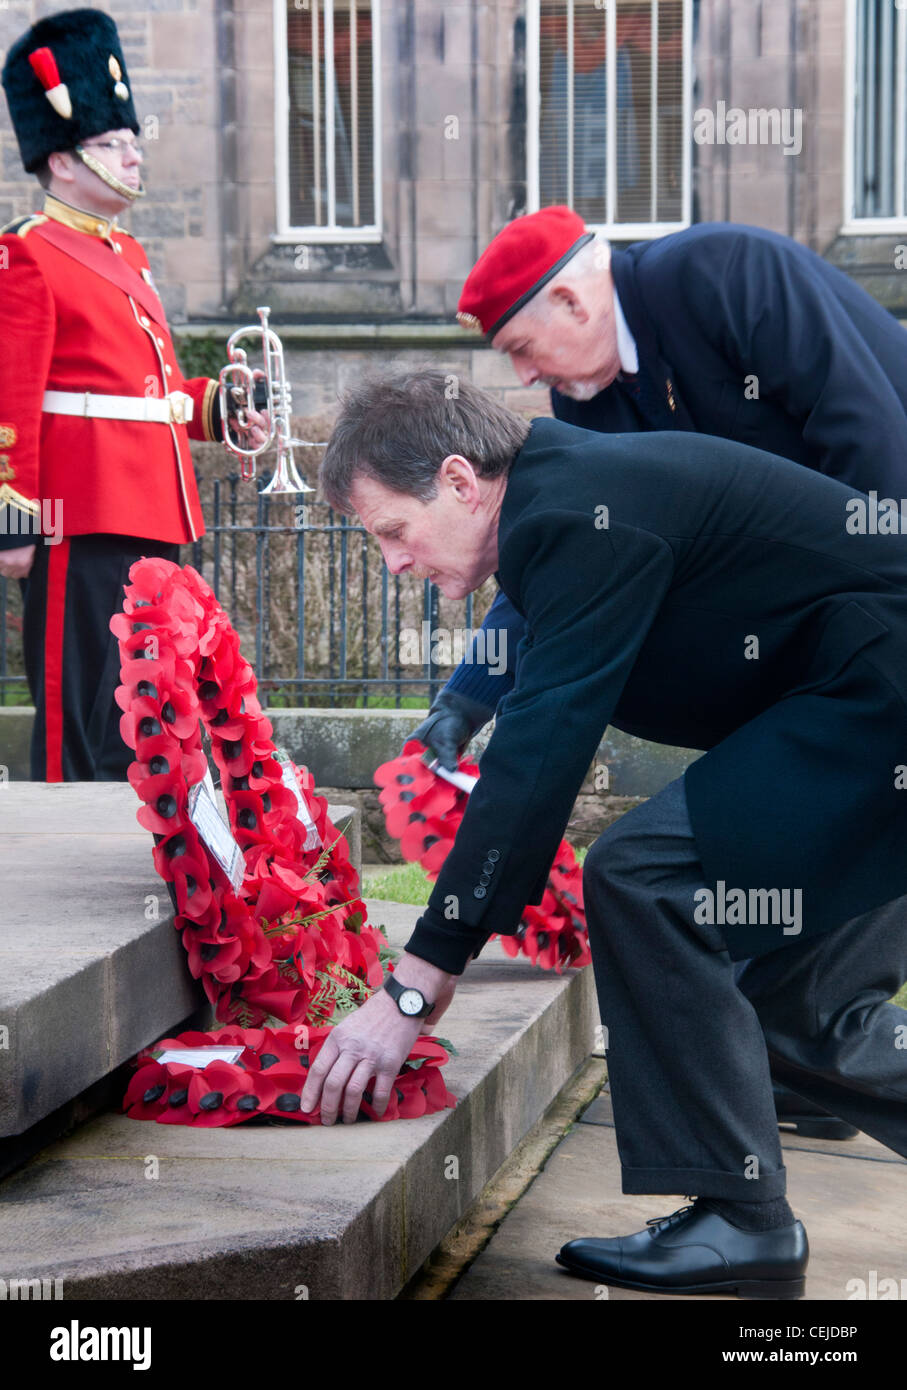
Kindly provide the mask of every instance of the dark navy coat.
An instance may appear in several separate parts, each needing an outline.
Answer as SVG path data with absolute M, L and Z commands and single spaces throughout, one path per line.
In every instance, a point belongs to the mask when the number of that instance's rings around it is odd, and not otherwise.
M 619 379 L 589 402 L 575 402 L 552 391 L 555 417 L 588 429 L 610 432 L 645 429 L 685 429 L 732 439 L 794 460 L 862 491 L 900 497 L 907 494 L 907 330 L 848 276 L 793 240 L 760 228 L 709 222 L 663 238 L 612 251 L 612 274 L 625 318 L 637 344 L 641 394 Z
M 588 402 L 575 402 L 552 391 L 555 416 L 583 428 L 612 433 L 675 429 L 721 436 L 783 456 L 863 491 L 896 498 L 907 496 L 907 330 L 847 276 L 795 241 L 762 229 L 722 223 L 705 223 L 663 238 L 612 251 L 612 277 L 639 356 L 639 379 L 634 385 L 619 379 Z M 448 686 L 493 709 L 506 687 L 477 664 L 463 664 Z M 494 605 L 486 621 L 508 630 L 508 648 L 515 651 L 523 625 L 504 598 Z
M 907 534 L 852 534 L 863 495 L 812 470 L 737 443 L 697 434 L 599 434 L 537 419 L 510 475 L 500 518 L 498 583 L 526 623 L 515 688 L 502 701 L 476 789 L 408 949 L 457 974 L 492 932 L 513 933 L 527 902 L 537 901 L 582 782 L 609 721 L 660 742 L 709 750 L 684 774 L 689 811 L 707 887 L 801 893 L 803 930 L 795 937 L 771 923 L 723 927 L 731 956 L 741 960 L 823 932 L 907 892 L 907 788 L 897 787 L 907 776 Z

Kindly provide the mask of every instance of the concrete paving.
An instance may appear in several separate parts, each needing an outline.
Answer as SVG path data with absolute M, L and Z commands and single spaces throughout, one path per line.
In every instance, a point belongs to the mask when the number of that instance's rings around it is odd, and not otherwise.
M 393 1299 L 460 1218 L 585 1059 L 593 1042 L 597 1012 L 591 971 L 554 975 L 507 956 L 492 942 L 467 972 L 438 1031 L 460 1050 L 445 1069 L 448 1088 L 459 1098 L 457 1108 L 419 1119 L 321 1128 L 283 1122 L 207 1130 L 137 1121 L 119 1113 L 101 1114 L 43 1152 L 0 1184 L 0 1279 L 63 1278 L 64 1298 L 194 1299 Z M 369 901 L 370 920 L 385 925 L 392 946 L 405 944 L 420 909 Z
M 667 1214 L 686 1203 L 685 1196 L 628 1196 L 621 1193 L 619 1160 L 607 1083 L 550 1155 L 544 1167 L 507 1214 L 484 1249 L 468 1267 L 447 1297 L 454 1301 L 554 1300 L 583 1301 L 606 1298 L 610 1301 L 738 1302 L 735 1297 L 669 1296 L 604 1286 L 569 1275 L 553 1261 L 562 1244 L 581 1236 L 616 1236 L 642 1229 L 649 1217 Z M 907 1161 L 863 1133 L 846 1142 L 814 1140 L 783 1132 L 782 1143 L 788 1175 L 788 1199 L 807 1230 L 811 1252 L 804 1300 L 848 1301 L 859 1286 L 848 1281 L 892 1278 L 907 1279 Z

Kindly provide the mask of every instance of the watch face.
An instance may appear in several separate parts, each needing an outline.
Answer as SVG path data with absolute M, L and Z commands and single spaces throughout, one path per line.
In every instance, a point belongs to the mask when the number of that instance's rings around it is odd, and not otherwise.
M 398 1006 L 403 1013 L 410 1016 L 415 1016 L 421 1011 L 424 1001 L 420 992 L 411 988 L 405 989 L 399 997 Z

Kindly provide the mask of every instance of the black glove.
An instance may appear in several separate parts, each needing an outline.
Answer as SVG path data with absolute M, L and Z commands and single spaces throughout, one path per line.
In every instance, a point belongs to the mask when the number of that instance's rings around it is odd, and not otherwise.
M 260 411 L 266 410 L 268 405 L 267 382 L 256 378 L 253 394 L 255 410 Z M 220 401 L 219 390 L 214 396 L 211 415 L 212 429 L 218 440 L 222 437 Z M 228 419 L 231 429 L 235 430 L 237 417 L 238 405 L 232 398 L 229 385 L 227 391 L 227 403 Z
M 494 710 L 469 698 L 443 689 L 437 696 L 430 709 L 428 717 L 408 737 L 424 744 L 448 771 L 456 771 L 458 755 L 476 732 L 484 726 L 494 715 Z

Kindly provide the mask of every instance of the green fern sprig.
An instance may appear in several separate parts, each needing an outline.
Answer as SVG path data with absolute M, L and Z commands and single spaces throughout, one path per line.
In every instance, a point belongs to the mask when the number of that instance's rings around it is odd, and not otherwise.
M 334 905 L 319 912 L 313 913 L 303 917 L 293 917 L 283 922 L 273 923 L 269 925 L 264 921 L 260 924 L 264 936 L 270 936 L 285 932 L 290 927 L 295 925 L 302 926 L 307 926 L 352 905 L 357 899 L 352 899 L 344 903 Z
M 316 971 L 316 980 L 320 982 L 320 987 L 311 1002 L 310 1013 L 319 1016 L 332 1025 L 359 1007 L 373 992 L 370 986 L 352 971 L 335 962 L 330 971 Z M 328 1006 L 332 1011 L 328 1017 Z
M 339 841 L 343 836 L 343 832 L 338 832 L 336 839 L 329 844 L 324 846 L 318 858 L 312 868 L 303 875 L 303 879 L 315 878 L 326 865 Z

